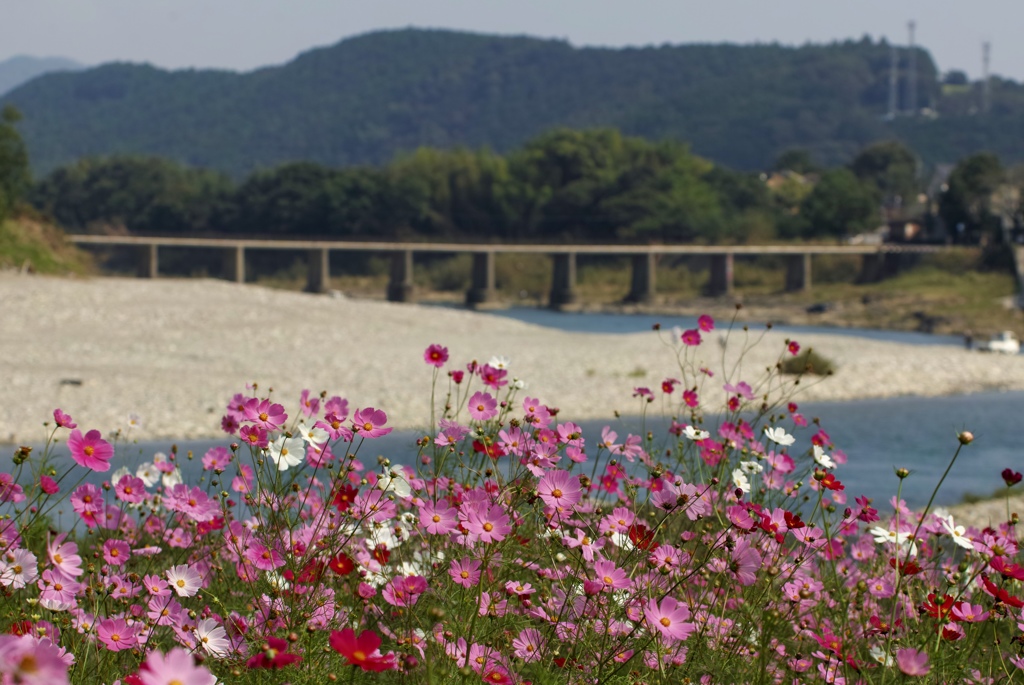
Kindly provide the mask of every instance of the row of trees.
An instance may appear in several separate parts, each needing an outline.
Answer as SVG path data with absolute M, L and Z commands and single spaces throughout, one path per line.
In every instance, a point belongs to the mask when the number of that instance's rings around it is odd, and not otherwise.
M 684 144 L 626 137 L 613 130 L 555 130 L 504 156 L 487 151 L 420 149 L 383 167 L 334 168 L 300 161 L 256 173 L 239 183 L 217 172 L 186 167 L 166 159 L 127 157 L 80 160 L 31 185 L 26 150 L 16 130 L 17 113 L 8 107 L 0 120 L 0 219 L 23 197 L 71 231 L 124 231 L 145 234 L 216 233 L 290 237 L 452 239 L 509 241 L 664 242 L 738 242 L 779 238 L 839 237 L 872 229 L 887 217 L 910 218 L 926 215 L 940 227 L 939 236 L 972 243 L 987 234 L 1006 237 L 1010 228 L 1021 227 L 1024 171 L 1004 168 L 993 154 L 983 153 L 964 159 L 950 172 L 937 202 L 919 202 L 927 185 L 919 161 L 905 145 L 890 140 L 866 147 L 845 167 L 823 169 L 803 150 L 784 153 L 769 173 L 737 172 L 694 156 Z
M 786 154 L 776 166 L 785 176 L 737 172 L 693 155 L 684 144 L 626 137 L 613 130 L 555 130 L 504 156 L 487 151 L 420 149 L 384 167 L 333 168 L 302 161 L 255 173 L 238 184 L 215 172 L 189 168 L 159 158 L 86 159 L 55 171 L 32 187 L 30 201 L 72 231 L 109 230 L 115 226 L 139 233 L 217 232 L 299 237 L 468 239 L 512 241 L 573 240 L 595 242 L 613 241 L 726 242 L 780 238 L 842 236 L 878 226 L 880 205 L 899 196 L 916 197 L 918 178 L 915 155 L 899 143 L 880 143 L 863 150 L 847 168 L 817 169 L 806 154 Z

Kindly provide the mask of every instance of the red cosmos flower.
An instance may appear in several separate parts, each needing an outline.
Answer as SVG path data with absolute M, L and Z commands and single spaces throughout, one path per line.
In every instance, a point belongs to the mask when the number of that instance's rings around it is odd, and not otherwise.
M 428 364 L 440 368 L 449 360 L 448 348 L 436 344 L 432 344 L 424 351 L 424 361 Z
M 356 568 L 354 563 L 345 553 L 340 553 L 332 558 L 329 564 L 330 569 L 336 574 L 344 576 L 352 572 Z
M 994 557 L 990 562 L 991 568 L 1000 573 L 1003 577 L 1008 579 L 1012 578 L 1018 580 L 1024 581 L 1024 566 L 1007 562 L 1003 557 Z
M 379 672 L 398 668 L 394 653 L 383 655 L 379 652 L 381 638 L 371 630 L 365 630 L 357 638 L 354 630 L 349 627 L 340 631 L 332 631 L 329 640 L 330 647 L 346 658 L 348 665 L 357 666 L 365 671 Z
M 464 372 L 460 370 L 454 370 L 449 372 L 450 377 L 455 384 L 461 384 L 464 378 Z
M 387 546 L 382 543 L 377 545 L 372 552 L 372 557 L 382 565 L 387 564 L 390 557 L 390 552 L 387 548 Z
M 301 656 L 287 652 L 289 644 L 286 640 L 275 637 L 267 637 L 265 649 L 249 659 L 246 664 L 248 668 L 257 668 L 278 669 L 302 660 Z
M 954 606 L 958 606 L 961 602 L 954 602 L 954 598 L 949 595 L 944 595 L 941 601 L 938 600 L 936 594 L 932 593 L 928 595 L 928 601 L 920 607 L 920 611 L 934 618 L 944 621 L 949 617 Z
M 986 591 L 1000 601 L 1010 606 L 1017 608 L 1024 608 L 1024 601 L 1010 594 L 1005 590 L 995 585 L 989 578 L 988 574 L 982 574 L 981 578 Z
M 109 460 L 113 455 L 114 451 L 112 446 L 102 439 L 100 431 L 94 429 L 89 431 L 84 436 L 76 429 L 71 432 L 67 442 L 70 453 L 74 461 L 84 467 L 100 472 L 107 472 L 110 467 Z
M 655 551 L 660 545 L 654 539 L 654 531 L 649 529 L 645 525 L 633 523 L 628 530 L 628 536 L 630 540 L 637 548 L 647 551 Z
M 1007 467 L 1000 473 L 1007 487 L 1011 487 L 1016 484 L 1021 482 L 1024 477 L 1021 473 L 1013 471 Z
M 358 493 L 358 489 L 351 485 L 347 484 L 342 486 L 336 491 L 331 503 L 341 512 L 347 511 Z
M 888 563 L 891 568 L 897 568 L 897 563 L 898 565 L 900 574 L 906 576 L 916 575 L 922 571 L 921 567 L 914 561 L 910 560 L 905 562 L 899 561 L 895 558 L 890 558 Z
M 791 355 L 797 355 L 800 350 L 800 345 L 795 341 L 789 341 L 787 348 Z
M 802 521 L 800 515 L 785 511 L 784 514 L 784 518 L 787 528 L 791 530 L 794 530 L 806 527 L 806 523 Z
M 669 378 L 662 381 L 661 386 L 662 391 L 666 394 L 672 394 L 674 391 L 676 385 L 680 383 L 680 381 L 676 379 Z
M 839 481 L 835 477 L 833 473 L 828 473 L 821 479 L 820 483 L 824 488 L 835 491 L 844 490 L 845 486 Z
M 473 440 L 473 448 L 476 453 L 485 453 L 494 460 L 501 456 L 504 456 L 505 453 L 497 443 L 486 445 L 481 440 Z
M 867 631 L 867 635 L 886 634 L 892 630 L 899 630 L 902 626 L 902 619 L 898 617 L 893 625 L 891 625 L 887 622 L 880 619 L 877 615 L 873 615 L 869 620 L 871 627 L 871 629 Z

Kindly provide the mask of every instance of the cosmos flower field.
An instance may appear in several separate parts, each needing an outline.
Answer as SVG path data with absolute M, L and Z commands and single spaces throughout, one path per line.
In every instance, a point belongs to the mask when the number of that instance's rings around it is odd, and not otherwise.
M 587 435 L 554 405 L 533 397 L 508 360 L 453 360 L 441 343 L 425 349 L 422 379 L 425 426 L 402 465 L 374 456 L 374 440 L 390 432 L 386 410 L 324 393 L 283 399 L 252 385 L 226 403 L 223 444 L 201 455 L 162 454 L 143 464 L 125 459 L 126 446 L 57 408 L 47 420 L 46 449 L 17 448 L 0 476 L 0 678 L 2 683 L 123 683 L 157 685 L 359 682 L 448 683 L 841 683 L 932 682 L 1000 683 L 1024 680 L 1024 574 L 1014 513 L 986 530 L 966 528 L 939 510 L 910 511 L 899 497 L 907 470 L 894 472 L 885 502 L 847 491 L 842 481 L 846 457 L 821 424 L 800 414 L 801 375 L 782 374 L 782 362 L 801 351 L 798 342 L 787 340 L 773 369 L 708 368 L 701 360 L 715 322 L 705 315 L 692 331 L 658 331 L 679 372 L 656 387 L 608 388 L 631 396 L 641 417 L 668 430 Z M 949 463 L 969 458 L 973 436 L 965 430 L 949 444 Z M 202 462 L 201 479 L 184 483 L 180 463 L 190 457 Z M 705 406 L 710 388 L 726 390 L 726 406 Z M 1001 476 L 1011 489 L 1023 478 L 1008 464 Z M 65 444 L 74 463 L 55 458 L 53 447 Z

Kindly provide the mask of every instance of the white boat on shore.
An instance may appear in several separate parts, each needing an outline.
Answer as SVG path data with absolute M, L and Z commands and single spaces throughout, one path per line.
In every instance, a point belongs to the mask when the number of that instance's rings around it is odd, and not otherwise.
M 991 337 L 988 341 L 978 342 L 973 348 L 981 351 L 1008 354 L 1018 354 L 1020 351 L 1020 342 L 1014 333 L 1010 331 L 1003 331 Z

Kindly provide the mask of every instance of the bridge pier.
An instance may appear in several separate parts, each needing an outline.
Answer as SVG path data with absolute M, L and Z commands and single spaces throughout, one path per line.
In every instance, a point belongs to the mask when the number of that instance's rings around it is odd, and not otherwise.
M 473 253 L 472 257 L 473 261 L 471 277 L 471 286 L 466 295 L 466 304 L 471 307 L 496 300 L 495 252 L 484 252 L 482 253 Z
M 654 252 L 632 256 L 632 272 L 631 289 L 624 300 L 629 303 L 653 303 L 656 298 L 656 256 Z
M 901 254 L 889 252 L 883 253 L 877 253 L 864 255 L 860 274 L 857 282 L 864 283 L 874 283 L 896 275 L 900 270 Z
M 571 252 L 553 254 L 553 271 L 552 286 L 549 298 L 549 306 L 553 309 L 559 309 L 577 302 L 576 283 L 576 252 Z
M 154 244 L 150 244 L 142 247 L 139 252 L 139 258 L 137 272 L 139 277 L 154 279 L 158 277 L 158 247 Z
M 308 268 L 308 279 L 306 292 L 317 293 L 325 293 L 328 289 L 330 276 L 329 267 L 329 249 L 314 249 L 309 251 L 308 256 L 309 265 Z
M 806 292 L 811 289 L 812 277 L 812 271 L 811 256 L 808 252 L 807 254 L 789 256 L 787 259 L 785 290 L 791 292 Z
M 225 254 L 224 265 L 224 271 L 226 279 L 239 283 L 244 283 L 246 278 L 245 261 L 245 249 L 242 245 L 233 248 L 229 248 Z
M 387 300 L 393 302 L 413 302 L 415 298 L 415 288 L 413 280 L 413 253 L 410 249 L 392 253 L 390 279 L 387 290 Z
M 716 296 L 731 295 L 733 290 L 734 255 L 731 252 L 726 254 L 712 255 L 710 265 L 710 276 L 708 289 L 710 296 Z

